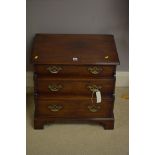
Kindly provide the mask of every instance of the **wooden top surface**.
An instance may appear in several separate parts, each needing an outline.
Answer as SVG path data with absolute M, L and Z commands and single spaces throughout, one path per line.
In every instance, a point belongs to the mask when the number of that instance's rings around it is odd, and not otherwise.
M 119 60 L 117 52 L 113 35 L 98 35 L 78 34 L 36 34 L 35 38 L 34 39 L 32 51 L 32 55 L 31 59 L 34 64 L 54 64 L 75 65 L 84 65 L 88 64 L 101 65 L 117 65 L 119 64 Z

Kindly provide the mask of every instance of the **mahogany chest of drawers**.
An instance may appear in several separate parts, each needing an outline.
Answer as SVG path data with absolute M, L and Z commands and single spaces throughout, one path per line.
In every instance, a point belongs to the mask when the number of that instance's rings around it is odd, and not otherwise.
M 43 129 L 44 124 L 57 122 L 64 121 L 76 121 L 95 122 L 100 124 L 104 126 L 104 129 L 114 129 L 114 117 L 113 110 L 114 106 L 115 76 L 116 67 L 119 63 L 119 61 L 114 39 L 113 35 L 102 35 L 70 34 L 72 35 L 67 34 L 63 35 L 59 34 L 36 34 L 33 43 L 32 53 L 31 58 L 34 65 L 34 98 L 35 102 L 34 125 L 34 129 Z

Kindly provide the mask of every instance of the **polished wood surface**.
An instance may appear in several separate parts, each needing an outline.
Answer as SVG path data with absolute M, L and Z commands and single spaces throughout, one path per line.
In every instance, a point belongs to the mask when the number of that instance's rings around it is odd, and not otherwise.
M 74 65 L 35 65 L 34 69 L 36 73 L 43 75 L 58 76 L 56 77 L 64 76 L 62 77 L 66 76 L 77 77 L 77 76 L 82 77 L 95 77 L 93 78 L 100 77 L 106 77 L 104 76 L 110 77 L 116 74 L 115 73 L 116 66 L 112 65 L 108 66 L 98 65 L 97 66 L 91 65 L 84 65 L 86 66 L 78 65 L 80 66 Z M 55 67 L 61 67 L 61 70 L 57 71 L 57 73 L 52 73 L 49 71 L 49 67 L 53 68 L 52 67 L 54 66 Z M 93 68 L 94 67 L 100 68 L 99 69 L 98 73 L 94 74 L 89 70 L 89 68 Z
M 77 95 L 75 94 L 79 95 L 81 94 L 91 96 L 92 94 L 92 92 L 89 87 L 90 86 L 96 85 L 97 87 L 101 87 L 99 90 L 104 94 L 109 94 L 114 93 L 115 84 L 115 80 L 114 78 L 108 79 L 73 79 L 64 79 L 57 78 L 59 79 L 47 78 L 42 78 L 38 77 L 35 83 L 36 85 L 35 87 L 38 93 L 44 93 L 57 94 L 66 95 L 68 94 Z M 61 88 L 57 90 L 59 91 L 52 91 L 48 88 L 49 86 L 50 85 L 54 85 L 59 86 L 60 84 Z
M 88 64 L 92 65 L 118 65 L 119 63 L 118 55 L 117 55 L 115 43 L 114 38 L 112 35 L 86 35 L 82 34 L 68 35 L 60 35 L 56 34 L 51 35 L 47 34 L 37 34 L 34 39 L 33 47 L 32 52 L 32 62 L 36 64 L 61 64 L 78 65 L 82 64 L 84 65 Z M 78 58 L 78 61 L 73 61 L 73 58 Z M 106 58 L 108 55 L 108 59 Z M 34 58 L 36 57 L 37 59 Z
M 37 34 L 34 39 L 32 51 L 31 59 L 34 65 L 34 97 L 35 103 L 34 126 L 35 129 L 43 129 L 45 123 L 52 123 L 62 121 L 81 121 L 95 122 L 103 125 L 105 129 L 114 129 L 114 117 L 113 110 L 114 106 L 115 78 L 116 66 L 119 62 L 114 39 L 113 35 L 73 35 L 41 34 Z M 101 103 L 96 103 L 96 90 L 101 92 Z
M 96 112 L 91 112 L 88 107 L 93 104 L 91 100 L 91 98 L 79 99 L 81 98 L 73 98 L 71 99 L 55 99 L 49 100 L 51 99 L 45 100 L 38 100 L 37 105 L 37 110 L 36 108 L 37 113 L 35 114 L 39 115 L 53 117 L 69 117 L 73 118 L 78 117 L 85 117 L 89 118 L 98 117 L 111 117 L 113 114 L 113 100 L 112 98 L 108 100 L 102 100 L 102 103 L 96 105 L 100 107 L 99 108 Z M 63 107 L 60 110 L 56 111 L 50 111 L 52 110 L 48 107 L 53 105 L 55 106 L 55 105 Z M 96 102 L 95 98 L 94 100 L 94 104 Z

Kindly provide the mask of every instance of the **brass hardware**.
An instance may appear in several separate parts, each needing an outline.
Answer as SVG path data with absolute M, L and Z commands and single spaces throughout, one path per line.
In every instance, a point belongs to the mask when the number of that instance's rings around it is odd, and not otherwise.
M 78 58 L 77 57 L 73 57 L 73 61 L 78 61 Z
M 58 66 L 59 67 L 55 66 L 50 67 L 52 66 L 48 67 L 47 69 L 48 71 L 53 74 L 57 74 L 61 69 L 62 71 L 62 68 Z
M 92 85 L 87 87 L 91 90 L 89 91 L 95 92 L 101 89 L 103 87 L 100 86 Z
M 59 85 L 53 84 L 51 85 L 48 86 L 48 87 L 50 91 L 54 92 L 59 91 L 60 88 L 61 90 L 62 86 L 63 85 Z
M 89 67 L 88 70 L 89 71 L 93 74 L 99 74 L 102 70 L 102 68 L 100 67 L 95 66 L 93 67 Z
M 34 59 L 38 59 L 38 56 L 35 56 Z
M 100 108 L 100 106 L 94 105 L 89 105 L 88 107 L 89 111 L 93 112 L 97 112 Z
M 48 107 L 51 111 L 56 112 L 62 109 L 63 107 L 61 105 L 57 105 L 55 104 L 53 105 L 49 105 Z
M 109 57 L 110 56 L 105 56 L 105 59 L 108 59 Z

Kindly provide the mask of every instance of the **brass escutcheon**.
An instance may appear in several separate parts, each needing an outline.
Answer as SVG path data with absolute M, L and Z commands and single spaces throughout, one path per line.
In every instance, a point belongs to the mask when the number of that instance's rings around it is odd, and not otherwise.
M 55 74 L 59 73 L 60 70 L 62 70 L 62 68 L 58 66 L 51 66 L 47 68 L 47 69 L 50 73 Z
M 34 58 L 34 59 L 38 59 L 38 58 L 37 54 Z
M 89 105 L 88 107 L 89 111 L 93 112 L 97 112 L 101 107 L 97 105 Z
M 49 90 L 53 92 L 59 91 L 62 87 L 62 85 L 58 84 L 60 85 L 55 84 L 52 84 L 48 85 Z
M 90 73 L 95 74 L 99 74 L 102 70 L 102 68 L 100 67 L 95 66 L 93 67 L 88 67 L 88 71 L 90 71 Z
M 108 56 L 103 57 L 106 59 L 107 59 L 110 57 Z
M 103 87 L 95 85 L 91 85 L 87 87 L 91 90 L 89 91 L 95 92 L 101 89 Z
M 48 107 L 51 111 L 56 112 L 62 109 L 63 107 L 61 105 L 57 105 L 55 104 L 53 105 L 49 105 Z

